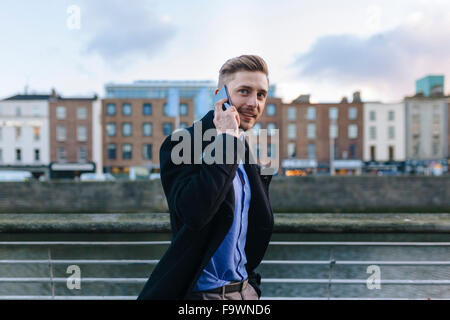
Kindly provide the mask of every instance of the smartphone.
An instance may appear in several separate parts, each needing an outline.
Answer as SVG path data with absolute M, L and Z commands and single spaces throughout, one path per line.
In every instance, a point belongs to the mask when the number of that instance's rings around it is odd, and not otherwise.
M 229 108 L 232 104 L 228 91 L 227 87 L 225 84 L 215 96 L 214 101 L 214 105 L 220 100 L 226 98 L 227 98 L 227 100 L 222 106 L 222 108 L 224 111 Z

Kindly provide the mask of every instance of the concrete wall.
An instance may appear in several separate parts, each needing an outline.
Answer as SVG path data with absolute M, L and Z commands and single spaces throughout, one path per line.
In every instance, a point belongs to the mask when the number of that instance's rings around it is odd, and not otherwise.
M 270 189 L 270 197 L 274 212 L 450 212 L 450 177 L 340 177 L 319 176 L 315 177 L 273 177 Z M 50 213 L 63 212 L 73 213 L 132 212 L 167 212 L 167 205 L 159 179 L 154 181 L 84 182 L 0 182 L 0 212 L 5 213 L 30 212 L 46 212 Z

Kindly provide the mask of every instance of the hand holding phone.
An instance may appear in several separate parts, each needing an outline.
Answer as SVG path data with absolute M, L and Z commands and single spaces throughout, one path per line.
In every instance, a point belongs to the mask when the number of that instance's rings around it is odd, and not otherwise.
M 228 91 L 227 86 L 225 85 L 223 85 L 221 89 L 219 91 L 215 96 L 214 100 L 214 104 L 215 104 L 220 100 L 226 98 L 227 98 L 227 100 L 222 106 L 222 108 L 224 111 L 228 109 L 232 104 Z
M 224 85 L 219 91 L 214 98 L 215 112 L 213 121 L 216 127 L 218 134 L 224 133 L 228 133 L 233 135 L 239 138 L 240 136 L 239 128 L 240 124 L 240 120 L 239 115 L 236 108 L 232 104 L 226 85 Z M 222 106 L 219 105 L 222 104 Z

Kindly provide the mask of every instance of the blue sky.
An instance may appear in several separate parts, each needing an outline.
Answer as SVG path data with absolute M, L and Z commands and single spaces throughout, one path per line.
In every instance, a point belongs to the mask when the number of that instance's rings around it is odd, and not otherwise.
M 64 95 L 88 95 L 95 92 L 102 96 L 106 82 L 130 82 L 143 79 L 197 79 L 216 80 L 218 71 L 223 62 L 231 57 L 247 53 L 259 54 L 268 62 L 271 82 L 277 85 L 279 95 L 287 102 L 301 94 L 311 94 L 313 101 L 336 101 L 360 89 L 364 100 L 394 101 L 414 93 L 416 79 L 428 74 L 444 74 L 446 78 L 445 93 L 450 94 L 450 2 L 445 0 L 335 1 L 327 0 L 305 1 L 229 0 L 225 1 L 197 0 L 184 1 L 52 0 L 29 1 L 19 0 L 1 0 L 0 5 L 0 25 L 2 46 L 0 52 L 0 98 L 23 91 L 26 84 L 29 91 L 49 92 L 52 87 Z M 66 10 L 74 4 L 80 9 L 80 29 L 70 29 L 67 22 L 74 16 Z

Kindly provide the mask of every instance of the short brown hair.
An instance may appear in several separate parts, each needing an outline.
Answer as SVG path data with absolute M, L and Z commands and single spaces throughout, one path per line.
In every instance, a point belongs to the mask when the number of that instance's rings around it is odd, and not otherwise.
M 256 55 L 240 55 L 242 56 L 232 58 L 226 61 L 220 69 L 219 74 L 218 88 L 220 88 L 229 77 L 239 71 L 246 71 L 261 72 L 265 74 L 268 80 L 268 68 L 266 62 L 260 57 Z

